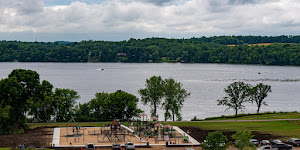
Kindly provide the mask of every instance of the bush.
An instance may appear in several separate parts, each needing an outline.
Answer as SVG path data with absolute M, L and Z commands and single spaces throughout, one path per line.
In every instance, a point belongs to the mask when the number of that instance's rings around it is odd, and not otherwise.
M 210 132 L 206 138 L 206 141 L 203 142 L 202 148 L 206 150 L 225 150 L 229 147 L 229 143 L 226 144 L 227 140 L 228 141 L 226 136 L 223 135 L 222 132 L 217 131 L 215 132 Z

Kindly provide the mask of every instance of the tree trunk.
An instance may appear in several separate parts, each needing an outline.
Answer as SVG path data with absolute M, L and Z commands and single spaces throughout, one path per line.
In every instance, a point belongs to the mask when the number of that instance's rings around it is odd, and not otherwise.
M 156 112 L 156 103 L 154 103 L 154 112 L 153 112 L 155 117 L 157 117 Z
M 238 109 L 236 109 L 235 115 L 237 118 L 238 113 Z
M 12 149 L 16 149 L 17 145 L 17 134 L 19 126 L 20 118 L 20 116 L 18 116 L 18 118 L 16 122 L 15 124 L 14 122 L 14 132 L 13 130 L 14 133 L 13 138 L 13 142 Z
M 257 111 L 257 113 L 259 113 L 260 107 L 260 106 L 259 104 Z
M 175 120 L 175 116 L 174 112 L 172 113 L 173 117 L 173 122 Z

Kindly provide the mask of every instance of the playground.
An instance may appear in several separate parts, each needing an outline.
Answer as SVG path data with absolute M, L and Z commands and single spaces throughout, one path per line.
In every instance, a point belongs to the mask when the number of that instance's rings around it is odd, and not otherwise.
M 155 118 L 150 121 L 144 121 L 138 120 L 128 123 L 127 122 L 127 126 L 122 124 L 117 120 L 112 121 L 110 125 L 106 126 L 96 127 L 82 127 L 74 122 L 74 127 L 54 128 L 52 146 L 56 147 L 67 146 L 80 146 L 85 145 L 88 143 L 92 143 L 99 146 L 110 146 L 114 143 L 119 143 L 123 145 L 127 142 L 132 142 L 136 145 L 166 145 L 167 142 L 169 146 L 170 145 L 180 145 L 184 144 L 188 145 L 199 144 L 199 143 L 179 128 L 168 125 L 163 125 L 157 122 Z

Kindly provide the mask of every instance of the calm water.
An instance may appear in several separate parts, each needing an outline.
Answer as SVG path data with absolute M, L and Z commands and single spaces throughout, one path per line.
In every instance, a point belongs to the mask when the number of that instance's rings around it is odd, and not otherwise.
M 223 111 L 227 108 L 222 106 L 217 106 L 217 100 L 225 96 L 224 88 L 233 82 L 238 81 L 242 81 L 254 85 L 261 82 L 272 86 L 272 91 L 266 99 L 269 106 L 262 106 L 261 111 L 299 111 L 300 105 L 300 67 L 272 66 L 240 65 L 212 64 L 192 64 L 170 63 L 161 63 L 157 64 L 153 63 L 139 64 L 131 63 L 0 63 L 0 78 L 6 78 L 9 73 L 14 69 L 19 69 L 19 68 L 35 70 L 39 73 L 42 80 L 47 80 L 54 85 L 55 88 L 65 88 L 72 89 L 78 92 L 81 97 L 77 102 L 83 103 L 87 102 L 93 98 L 96 92 L 114 92 L 117 90 L 123 90 L 139 97 L 138 90 L 145 87 L 145 80 L 153 75 L 160 76 L 167 78 L 171 77 L 183 84 L 183 87 L 189 91 L 191 95 L 185 102 L 182 110 L 183 120 L 189 120 L 195 116 L 202 118 L 224 115 L 230 115 L 234 114 L 234 110 Z M 256 111 L 256 106 L 251 104 L 247 104 L 245 113 L 252 113 Z M 139 104 L 139 107 L 149 115 L 149 107 Z M 160 120 L 163 120 L 163 111 L 160 111 Z

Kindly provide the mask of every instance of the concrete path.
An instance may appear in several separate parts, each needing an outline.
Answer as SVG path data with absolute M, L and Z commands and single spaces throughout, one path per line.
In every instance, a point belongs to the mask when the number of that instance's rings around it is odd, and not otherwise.
M 54 128 L 53 138 L 52 145 L 54 147 L 55 147 L 59 146 L 60 136 L 60 128 Z
M 177 126 L 173 126 L 174 129 L 182 135 L 188 136 L 190 142 L 194 145 L 200 145 L 200 143 L 192 137 L 186 133 L 178 127 Z

